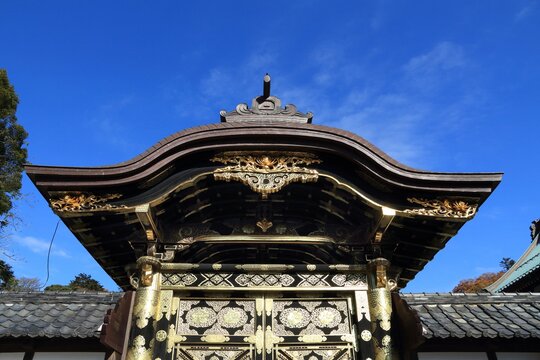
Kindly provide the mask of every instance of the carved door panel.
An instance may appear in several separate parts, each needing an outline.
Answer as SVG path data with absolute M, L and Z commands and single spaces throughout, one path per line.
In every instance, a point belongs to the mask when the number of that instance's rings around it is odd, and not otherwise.
M 245 298 L 228 298 L 220 299 L 198 298 L 180 298 L 178 305 L 176 325 L 176 337 L 175 354 L 174 359 L 191 360 L 251 360 L 262 359 L 262 341 L 260 341 L 257 350 L 257 329 L 262 327 L 263 320 L 261 303 L 263 299 Z
M 265 344 L 267 354 L 271 353 L 273 359 L 286 360 L 290 359 L 301 360 L 311 360 L 354 359 L 355 338 L 352 323 L 350 300 L 346 298 L 275 298 L 277 299 L 266 299 L 265 322 L 267 324 L 265 338 L 268 339 Z
M 314 298 L 274 298 L 261 296 L 256 298 L 228 298 L 220 299 L 198 298 L 180 298 L 177 303 L 174 359 L 191 360 L 259 360 L 268 359 L 291 360 L 311 360 L 354 359 L 355 340 L 351 319 L 351 310 L 350 301 L 345 298 L 322 299 Z

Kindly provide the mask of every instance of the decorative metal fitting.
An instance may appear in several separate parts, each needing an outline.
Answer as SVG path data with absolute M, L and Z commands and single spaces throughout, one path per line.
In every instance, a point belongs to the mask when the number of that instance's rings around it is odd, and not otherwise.
M 306 113 L 298 112 L 296 106 L 291 104 L 287 105 L 283 109 L 281 106 L 281 99 L 270 95 L 271 79 L 268 73 L 263 78 L 263 95 L 252 99 L 252 107 L 250 108 L 244 103 L 237 105 L 234 111 L 228 112 L 224 110 L 220 111 L 221 121 L 227 122 L 259 121 L 264 120 L 300 123 L 311 123 L 313 116 L 310 112 Z

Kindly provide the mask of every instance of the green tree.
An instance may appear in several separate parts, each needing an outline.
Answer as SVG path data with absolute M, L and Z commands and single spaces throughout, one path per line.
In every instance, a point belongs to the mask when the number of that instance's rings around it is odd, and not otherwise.
M 499 264 L 503 269 L 504 271 L 508 271 L 515 263 L 515 260 L 511 259 L 512 258 L 503 257 Z
M 13 218 L 12 208 L 14 200 L 20 197 L 20 191 L 22 183 L 22 176 L 23 166 L 27 159 L 27 154 L 26 143 L 27 133 L 24 129 L 17 121 L 16 112 L 19 100 L 14 88 L 10 83 L 8 79 L 6 70 L 0 68 L 0 232 L 8 225 Z
M 75 290 L 81 290 L 102 291 L 106 291 L 106 289 L 96 280 L 91 277 L 91 275 L 81 273 L 75 277 L 68 285 Z
M 16 280 L 11 266 L 4 261 L 0 259 L 0 290 L 4 290 L 8 289 L 13 285 Z
M 57 291 L 55 292 L 62 291 L 73 291 L 75 290 L 68 285 L 64 285 L 54 284 L 46 287 L 45 287 L 44 291 Z
M 44 290 L 47 291 L 107 291 L 99 282 L 91 277 L 91 275 L 80 273 L 67 285 L 63 285 L 55 284 L 47 286 Z

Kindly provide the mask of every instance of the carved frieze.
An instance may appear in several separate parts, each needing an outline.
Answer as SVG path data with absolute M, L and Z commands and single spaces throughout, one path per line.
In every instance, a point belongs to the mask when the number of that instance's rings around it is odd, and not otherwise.
M 210 161 L 219 162 L 228 165 L 228 166 L 214 170 L 214 178 L 217 180 L 230 181 L 232 180 L 241 182 L 249 187 L 254 191 L 261 194 L 263 199 L 267 198 L 269 194 L 278 192 L 287 185 L 294 182 L 316 182 L 318 179 L 318 172 L 314 169 L 309 169 L 304 166 L 308 165 L 322 163 L 315 155 L 303 152 L 297 152 L 255 151 L 250 153 L 244 152 L 225 152 L 217 155 Z
M 194 272 L 186 273 L 163 273 L 161 279 L 161 286 L 173 289 L 181 289 L 186 287 L 197 288 L 232 288 L 277 287 L 281 288 L 292 287 L 300 288 L 317 287 L 367 287 L 365 274 L 358 273 L 338 274 L 321 273 L 317 272 L 301 273 L 293 273 L 289 274 L 280 272 L 260 273 L 204 272 L 200 273 Z
M 403 211 L 406 213 L 427 216 L 461 218 L 470 218 L 474 216 L 478 208 L 478 204 L 470 204 L 464 201 L 448 200 L 430 200 L 419 198 L 408 198 L 407 200 L 411 203 L 421 205 L 421 208 L 407 209 Z
M 121 198 L 122 194 L 113 194 L 97 195 L 82 193 L 73 193 L 71 194 L 66 194 L 50 199 L 50 204 L 53 210 L 60 212 L 81 212 L 99 210 L 107 210 L 127 207 L 124 205 L 109 204 L 109 201 Z

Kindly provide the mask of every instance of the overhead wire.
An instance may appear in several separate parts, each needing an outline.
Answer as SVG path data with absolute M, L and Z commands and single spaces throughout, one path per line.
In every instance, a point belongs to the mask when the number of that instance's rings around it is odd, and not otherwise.
M 50 276 L 50 258 L 53 242 L 55 238 L 59 226 L 60 220 L 61 219 L 58 219 L 49 245 L 47 257 L 47 264 L 46 266 L 47 270 L 47 274 L 46 279 L 45 281 L 41 287 L 41 289 L 45 288 Z

